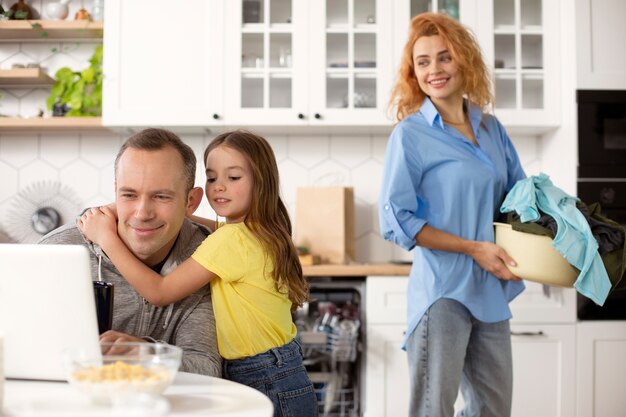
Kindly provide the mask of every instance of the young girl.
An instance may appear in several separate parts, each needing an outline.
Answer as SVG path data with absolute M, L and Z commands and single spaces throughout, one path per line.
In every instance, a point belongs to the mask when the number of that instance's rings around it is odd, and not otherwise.
M 279 174 L 273 151 L 265 139 L 246 131 L 233 131 L 218 136 L 208 146 L 204 155 L 206 170 L 206 197 L 216 213 L 226 219 L 225 224 L 208 221 L 214 230 L 189 259 L 164 278 L 133 257 L 117 235 L 115 214 L 106 207 L 89 209 L 77 223 L 87 238 L 100 245 L 122 274 L 149 302 L 160 306 L 172 303 L 192 293 L 210 282 L 217 330 L 219 352 L 224 359 L 224 378 L 245 384 L 265 393 L 274 402 L 274 416 L 316 416 L 318 411 L 315 393 L 302 362 L 302 350 L 295 338 L 296 328 L 291 317 L 291 309 L 308 299 L 308 290 L 291 236 L 291 226 L 287 210 L 279 195 Z M 136 230 L 137 235 L 150 231 Z

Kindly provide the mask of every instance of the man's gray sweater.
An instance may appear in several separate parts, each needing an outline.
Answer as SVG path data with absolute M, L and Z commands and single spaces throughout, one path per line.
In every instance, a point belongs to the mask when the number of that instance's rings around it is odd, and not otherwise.
M 210 294 L 210 289 L 208 285 L 182 300 L 168 306 L 159 308 L 149 303 L 128 284 L 99 246 L 87 241 L 75 224 L 66 224 L 43 237 L 39 243 L 48 244 L 78 244 L 86 246 L 90 250 L 92 277 L 93 281 L 100 279 L 114 284 L 114 305 L 112 329 L 127 334 L 156 341 L 161 341 L 181 347 L 184 353 L 180 370 L 182 371 L 214 376 L 221 376 L 221 358 L 218 352 L 214 316 Z M 189 257 L 209 233 L 207 229 L 185 219 L 176 242 L 160 272 L 164 276 Z

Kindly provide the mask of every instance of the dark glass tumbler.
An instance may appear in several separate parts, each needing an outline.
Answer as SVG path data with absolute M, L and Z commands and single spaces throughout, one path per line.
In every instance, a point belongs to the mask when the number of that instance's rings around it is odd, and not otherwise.
M 101 334 L 111 329 L 112 325 L 114 290 L 114 285 L 111 283 L 100 281 L 94 281 L 93 283 L 97 315 L 99 332 Z

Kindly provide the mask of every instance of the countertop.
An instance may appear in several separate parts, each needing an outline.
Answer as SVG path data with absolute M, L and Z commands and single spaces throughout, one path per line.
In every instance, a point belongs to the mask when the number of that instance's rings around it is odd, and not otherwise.
M 344 278 L 349 277 L 378 276 L 408 276 L 412 265 L 408 264 L 382 263 L 369 263 L 361 264 L 355 263 L 353 264 L 322 264 L 307 266 L 303 266 L 303 273 L 305 277 L 340 277 Z

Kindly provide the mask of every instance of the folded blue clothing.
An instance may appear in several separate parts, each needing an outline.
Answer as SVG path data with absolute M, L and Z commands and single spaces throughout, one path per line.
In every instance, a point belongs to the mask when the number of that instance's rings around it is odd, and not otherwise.
M 576 206 L 577 198 L 569 195 L 554 185 L 545 173 L 519 180 L 507 195 L 500 208 L 501 213 L 516 211 L 523 223 L 539 220 L 539 210 L 555 218 L 558 227 L 557 232 L 552 242 L 552 246 L 572 265 L 581 271 L 573 286 L 576 290 L 599 305 L 603 305 L 612 286 L 598 250 L 598 245 L 584 216 Z

